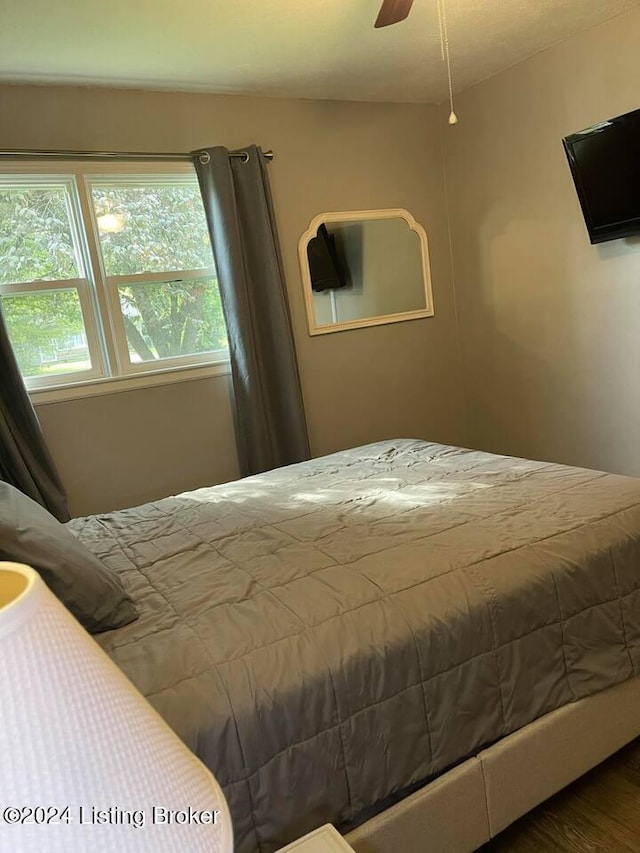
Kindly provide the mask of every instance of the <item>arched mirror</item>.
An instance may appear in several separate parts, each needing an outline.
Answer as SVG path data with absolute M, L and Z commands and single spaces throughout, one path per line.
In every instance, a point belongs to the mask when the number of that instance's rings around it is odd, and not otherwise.
M 300 239 L 299 252 L 309 331 L 312 335 L 433 316 L 433 309 L 427 237 L 421 225 L 404 209 L 324 213 L 314 218 Z

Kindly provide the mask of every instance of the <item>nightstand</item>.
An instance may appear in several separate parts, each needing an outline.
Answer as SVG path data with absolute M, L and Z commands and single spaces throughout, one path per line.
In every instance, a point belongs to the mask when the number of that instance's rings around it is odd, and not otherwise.
M 280 849 L 277 853 L 354 853 L 353 849 L 344 839 L 331 824 L 326 824 L 285 847 Z

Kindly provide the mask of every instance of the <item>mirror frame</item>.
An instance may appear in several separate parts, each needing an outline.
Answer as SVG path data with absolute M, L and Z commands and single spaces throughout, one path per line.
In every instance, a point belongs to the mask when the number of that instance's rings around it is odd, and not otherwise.
M 317 335 L 430 317 L 434 316 L 434 311 L 429 258 L 428 238 L 425 230 L 405 208 L 344 211 L 322 213 L 314 217 L 300 239 L 298 249 L 309 335 Z M 340 323 L 317 325 L 315 318 L 313 295 L 307 252 L 308 241 L 317 236 L 319 225 L 334 222 L 351 222 L 355 221 L 400 218 L 405 220 L 409 228 L 417 234 L 420 242 L 425 298 L 425 308 L 417 310 L 377 316 Z

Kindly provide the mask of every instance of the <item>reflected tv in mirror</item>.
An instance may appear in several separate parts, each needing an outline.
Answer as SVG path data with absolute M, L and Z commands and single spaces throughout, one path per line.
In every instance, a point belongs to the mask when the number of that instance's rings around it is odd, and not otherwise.
M 566 137 L 563 142 L 591 242 L 598 243 L 628 236 L 640 234 L 640 109 L 601 123 Z

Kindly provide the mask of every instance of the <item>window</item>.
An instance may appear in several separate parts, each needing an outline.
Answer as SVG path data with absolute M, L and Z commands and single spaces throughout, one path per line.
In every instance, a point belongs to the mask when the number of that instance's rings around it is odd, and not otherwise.
M 193 170 L 172 166 L 170 172 L 155 164 L 142 174 L 139 163 L 132 174 L 113 171 L 113 164 L 61 165 L 60 173 L 43 175 L 20 171 L 0 175 L 0 300 L 12 345 L 28 388 L 39 389 L 228 362 L 228 349 L 214 262 L 198 185 Z

